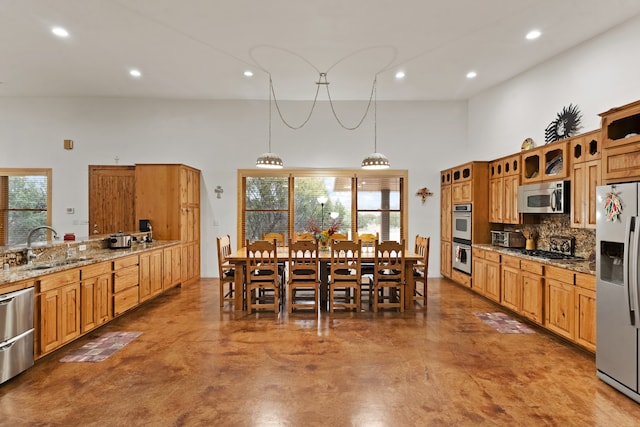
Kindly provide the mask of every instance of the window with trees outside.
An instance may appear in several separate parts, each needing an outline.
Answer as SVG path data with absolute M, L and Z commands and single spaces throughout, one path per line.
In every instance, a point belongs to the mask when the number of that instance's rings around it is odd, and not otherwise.
M 246 240 L 260 240 L 264 234 L 272 232 L 284 233 L 287 239 L 299 233 L 314 233 L 324 230 L 345 234 L 352 238 L 355 233 L 379 233 L 381 240 L 406 240 L 407 226 L 407 170 L 366 171 L 362 170 L 251 170 L 238 170 L 238 246 L 244 246 Z
M 29 231 L 35 227 L 43 225 L 51 225 L 51 169 L 0 169 L 0 246 L 23 244 L 26 243 Z M 34 241 L 46 240 L 51 237 L 46 233 L 39 233 L 34 236 Z

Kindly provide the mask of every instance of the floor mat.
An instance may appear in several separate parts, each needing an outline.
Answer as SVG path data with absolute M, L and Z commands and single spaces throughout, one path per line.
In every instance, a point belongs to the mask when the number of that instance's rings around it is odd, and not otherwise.
M 60 359 L 60 362 L 99 362 L 106 359 L 142 334 L 142 332 L 109 332 L 77 349 Z
M 477 312 L 473 313 L 484 322 L 501 333 L 535 333 L 535 331 L 531 329 L 524 324 L 503 313 L 499 312 L 492 313 L 486 312 Z

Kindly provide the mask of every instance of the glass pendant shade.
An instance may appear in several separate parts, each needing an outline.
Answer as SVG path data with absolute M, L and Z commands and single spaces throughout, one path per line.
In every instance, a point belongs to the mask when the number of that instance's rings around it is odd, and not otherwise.
M 257 158 L 256 163 L 256 167 L 264 168 L 277 169 L 283 168 L 283 160 L 275 153 L 268 152 L 262 154 Z
M 361 165 L 362 169 L 385 169 L 390 167 L 389 161 L 385 155 L 377 152 L 374 152 L 368 156 L 363 160 Z

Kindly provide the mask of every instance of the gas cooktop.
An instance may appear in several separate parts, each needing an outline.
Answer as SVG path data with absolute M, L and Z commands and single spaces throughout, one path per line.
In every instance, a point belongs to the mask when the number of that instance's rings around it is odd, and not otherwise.
M 531 250 L 511 248 L 510 251 L 533 257 L 542 259 L 555 260 L 573 260 L 578 261 L 584 259 L 572 255 L 559 252 L 542 250 Z

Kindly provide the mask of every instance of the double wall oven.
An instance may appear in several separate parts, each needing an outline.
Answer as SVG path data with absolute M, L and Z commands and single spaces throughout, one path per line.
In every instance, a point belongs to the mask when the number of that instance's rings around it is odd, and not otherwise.
M 453 206 L 452 220 L 453 230 L 452 267 L 462 272 L 470 275 L 472 263 L 471 248 L 472 234 L 471 230 L 472 224 L 472 204 L 457 204 Z

